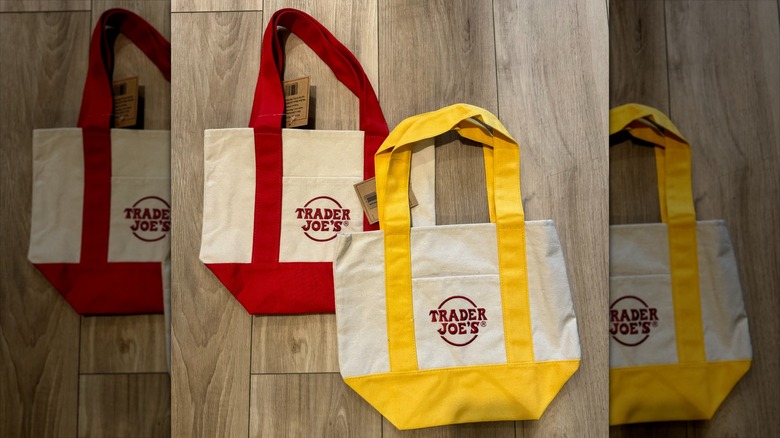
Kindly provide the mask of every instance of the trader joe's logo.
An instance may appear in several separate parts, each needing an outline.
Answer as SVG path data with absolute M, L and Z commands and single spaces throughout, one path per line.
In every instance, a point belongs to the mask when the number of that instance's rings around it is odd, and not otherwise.
M 296 218 L 301 222 L 301 228 L 306 236 L 310 239 L 319 242 L 324 242 L 329 241 L 335 238 L 338 232 L 349 225 L 350 217 L 350 210 L 342 207 L 340 203 L 331 197 L 325 196 L 320 196 L 312 199 L 302 207 L 295 210 Z
M 148 242 L 154 242 L 162 239 L 170 232 L 170 205 L 164 199 L 154 196 L 148 196 L 139 200 L 130 208 L 124 208 L 124 217 L 130 221 L 130 229 L 135 237 L 141 240 Z
M 487 317 L 485 308 L 480 308 L 470 299 L 464 296 L 453 296 L 446 299 L 435 309 L 428 311 L 432 322 L 435 326 L 438 333 L 444 341 L 454 346 L 460 347 L 465 346 L 471 343 L 477 338 L 480 328 L 486 327 L 488 318 Z
M 626 295 L 615 300 L 610 307 L 610 333 L 613 339 L 623 345 L 631 347 L 639 345 L 647 339 L 658 324 L 658 313 L 656 308 L 648 306 L 646 302 L 636 296 Z

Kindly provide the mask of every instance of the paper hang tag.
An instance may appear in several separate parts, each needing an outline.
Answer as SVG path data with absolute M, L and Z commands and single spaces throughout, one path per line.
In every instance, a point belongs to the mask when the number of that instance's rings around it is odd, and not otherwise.
M 138 76 L 124 79 L 113 81 L 114 126 L 114 127 L 119 128 L 135 126 L 138 122 L 139 98 Z
M 379 221 L 377 199 L 375 178 L 372 177 L 354 185 L 357 195 L 360 200 L 363 210 L 370 224 L 374 224 Z M 409 204 L 410 208 L 417 206 L 418 202 L 412 191 L 410 185 L 409 190 Z
M 285 100 L 286 127 L 291 128 L 305 126 L 309 123 L 309 118 L 310 80 L 309 76 L 283 82 L 283 89 Z

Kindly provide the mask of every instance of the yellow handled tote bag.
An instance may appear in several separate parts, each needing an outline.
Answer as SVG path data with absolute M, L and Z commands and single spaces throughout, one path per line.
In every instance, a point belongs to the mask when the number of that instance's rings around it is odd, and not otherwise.
M 551 220 L 524 221 L 520 190 L 520 158 L 518 145 L 497 118 L 482 108 L 459 104 L 404 120 L 388 137 L 375 156 L 377 195 L 381 230 L 337 236 L 334 274 L 340 370 L 345 382 L 401 430 L 467 422 L 538 419 L 580 363 L 580 349 L 577 326 L 565 265 L 555 226 Z M 483 144 L 491 223 L 411 227 L 408 191 L 412 153 L 418 145 L 454 129 L 463 137 Z
M 654 144 L 662 223 L 617 225 L 610 228 L 610 424 L 662 421 L 709 419 L 734 386 L 750 367 L 752 350 L 734 252 L 724 220 L 696 221 L 691 186 L 691 153 L 689 144 L 667 117 L 655 109 L 635 104 L 629 104 L 610 110 L 610 135 L 626 131 L 631 137 Z

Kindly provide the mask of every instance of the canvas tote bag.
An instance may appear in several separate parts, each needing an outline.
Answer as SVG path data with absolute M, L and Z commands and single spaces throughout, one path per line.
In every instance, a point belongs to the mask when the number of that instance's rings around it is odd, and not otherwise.
M 389 135 L 376 156 L 377 190 L 381 231 L 338 235 L 334 268 L 339 359 L 343 380 L 400 430 L 466 422 L 537 419 L 580 364 L 580 349 L 577 326 L 562 250 L 552 220 L 525 221 L 521 203 L 519 147 L 500 122 L 489 111 L 469 105 L 458 104 L 405 120 Z M 416 144 L 452 130 L 483 145 L 491 223 L 411 227 L 408 194 L 411 155 Z
M 691 153 L 689 143 L 666 116 L 655 109 L 630 103 L 610 111 L 610 135 L 626 131 L 632 137 L 655 145 L 659 198 L 663 223 L 610 226 L 610 424 L 658 421 L 709 419 L 734 386 L 750 367 L 752 355 L 751 344 L 734 253 L 725 222 L 721 220 L 696 221 L 691 184 Z
M 334 312 L 332 265 L 333 247 L 337 233 L 376 229 L 365 220 L 353 184 L 374 176 L 373 155 L 388 134 L 387 126 L 372 86 L 355 56 L 311 16 L 295 9 L 281 9 L 272 16 L 264 35 L 260 69 L 249 128 L 206 130 L 204 141 L 204 208 L 200 258 L 251 314 L 284 314 Z M 358 97 L 360 105 L 360 131 L 282 129 L 285 108 L 282 89 L 283 51 L 277 29 L 280 25 L 301 38 L 331 69 L 339 81 Z
M 102 14 L 92 35 L 87 76 L 77 128 L 40 129 L 33 132 L 33 180 L 31 234 L 28 258 L 79 314 L 115 314 L 162 313 L 164 309 L 164 289 L 168 291 L 170 240 L 170 131 L 112 129 L 113 109 L 112 77 L 114 60 L 112 32 L 120 32 L 142 50 L 158 68 L 166 79 L 170 81 L 170 46 L 167 40 L 147 22 L 132 12 L 120 9 L 111 9 Z

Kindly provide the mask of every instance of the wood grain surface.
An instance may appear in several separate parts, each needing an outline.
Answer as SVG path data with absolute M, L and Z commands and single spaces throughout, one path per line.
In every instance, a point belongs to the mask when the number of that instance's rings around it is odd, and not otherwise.
M 173 45 L 172 69 L 174 73 L 172 92 L 172 172 L 172 216 L 180 218 L 172 235 L 172 301 L 176 310 L 172 316 L 172 427 L 174 436 L 229 437 L 246 436 L 249 427 L 251 318 L 244 309 L 198 259 L 202 219 L 203 189 L 203 129 L 247 126 L 258 72 L 262 29 L 260 12 L 226 13 L 173 13 L 172 21 Z
M 89 12 L 0 14 L 0 59 L 7 60 L 0 63 L 1 102 L 0 109 L 0 200 L 0 240 L 3 254 L 0 258 L 0 352 L 2 360 L 0 386 L 0 437 L 74 436 L 77 430 L 78 368 L 79 354 L 79 317 L 67 303 L 26 258 L 29 243 L 32 181 L 32 130 L 36 128 L 75 126 L 79 108 L 87 58 L 87 44 L 90 26 Z
M 113 421 L 118 412 L 135 412 L 126 435 L 142 429 L 142 436 L 168 436 L 170 432 L 170 391 L 166 374 L 139 389 L 135 387 L 136 373 L 166 371 L 163 315 L 80 318 L 26 259 L 29 238 L 32 182 L 31 149 L 33 128 L 76 127 L 86 72 L 89 42 L 94 24 L 102 11 L 110 7 L 122 7 L 139 12 L 165 35 L 169 35 L 169 4 L 164 1 L 101 1 L 88 2 L 24 2 L 24 13 L 9 13 L 21 8 L 3 0 L 0 18 L 0 56 L 3 60 L 0 70 L 0 149 L 2 168 L 0 228 L 3 256 L 0 262 L 0 340 L 2 378 L 0 398 L 0 436 L 20 437 L 75 436 L 109 436 L 122 434 Z M 146 93 L 146 128 L 167 129 L 170 122 L 170 92 L 167 83 L 140 51 L 120 36 L 116 45 L 116 78 L 139 74 Z M 94 392 L 89 373 L 112 373 L 100 375 L 100 386 L 108 389 Z M 67 12 L 38 12 L 50 10 Z
M 105 316 L 81 317 L 81 335 L 79 372 L 83 374 L 107 373 L 167 373 L 168 369 L 166 359 L 163 319 L 160 315 L 135 315 L 121 317 Z
M 0 12 L 44 12 L 67 11 L 89 11 L 91 6 L 91 0 L 2 0 L 0 3 Z
M 331 373 L 325 374 L 302 374 L 252 375 L 251 406 L 249 436 L 288 437 L 302 436 L 343 437 L 381 437 L 382 422 L 381 415 L 344 384 L 339 374 Z
M 273 11 L 292 6 L 312 14 L 356 54 L 377 91 L 390 128 L 407 117 L 459 102 L 479 105 L 498 115 L 521 141 L 524 156 L 523 183 L 527 214 L 532 218 L 553 218 L 558 226 L 567 260 L 586 358 L 581 369 L 539 422 L 473 424 L 402 433 L 415 436 L 532 436 L 575 435 L 607 436 L 606 334 L 595 327 L 606 327 L 606 309 L 607 193 L 607 33 L 604 1 L 571 1 L 547 11 L 541 2 L 486 5 L 463 0 L 446 3 L 421 1 L 268 1 L 262 3 L 263 12 L 183 12 L 202 9 L 174 5 L 172 28 L 174 44 L 173 116 L 174 216 L 182 218 L 173 234 L 174 291 L 173 348 L 173 435 L 178 436 L 396 436 L 402 434 L 345 385 L 337 372 L 334 316 L 250 317 L 198 259 L 202 215 L 203 129 L 247 126 L 259 60 L 260 37 Z M 479 146 L 458 140 L 453 134 L 437 138 L 437 222 L 442 223 L 486 222 L 487 213 L 482 156 Z M 295 36 L 285 41 L 285 79 L 309 74 L 316 89 L 316 129 L 354 129 L 358 127 L 357 100 Z M 559 18 L 572 27 L 550 30 Z
M 316 314 L 318 315 L 267 316 L 253 317 L 252 356 L 251 372 L 255 374 L 274 373 L 338 372 L 336 325 L 335 315 Z
M 173 12 L 203 12 L 210 11 L 214 12 L 225 11 L 258 11 L 263 9 L 263 0 L 172 0 L 172 8 Z
M 780 178 L 777 169 L 780 164 L 780 17 L 777 3 L 742 1 L 716 2 L 677 1 L 664 2 L 611 2 L 611 106 L 632 101 L 649 104 L 667 112 L 692 145 L 694 201 L 698 219 L 725 218 L 734 245 L 750 327 L 754 358 L 751 370 L 737 385 L 710 421 L 666 423 L 613 427 L 610 435 L 618 437 L 667 436 L 674 437 L 767 437 L 780 435 L 780 403 L 776 395 L 780 389 L 779 326 L 777 321 L 780 299 L 776 293 L 780 282 L 780 242 L 774 237 L 778 235 L 778 203 L 780 199 Z M 659 222 L 652 154 L 645 151 L 640 154 L 618 152 L 616 145 L 610 152 L 610 186 L 618 188 L 610 191 L 610 223 Z M 625 180 L 638 169 L 642 169 L 641 178 L 649 185 L 628 187 Z M 641 203 L 653 206 L 641 210 Z
M 166 373 L 152 374 L 83 375 L 79 379 L 79 425 L 78 438 L 92 437 L 101 438 L 170 437 L 170 376 Z

